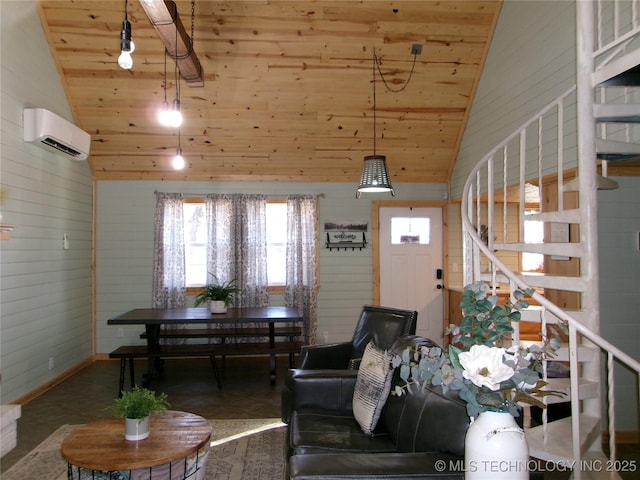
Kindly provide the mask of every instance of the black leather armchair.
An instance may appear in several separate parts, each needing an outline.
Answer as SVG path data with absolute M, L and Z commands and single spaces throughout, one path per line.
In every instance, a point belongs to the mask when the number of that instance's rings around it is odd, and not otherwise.
M 396 340 L 403 335 L 415 335 L 418 312 L 414 311 L 380 306 L 365 305 L 358 321 L 351 341 L 331 344 L 304 346 L 301 351 L 298 369 L 358 369 L 359 361 L 369 341 L 373 340 L 376 346 L 382 349 L 390 349 Z
M 416 330 L 417 311 L 380 306 L 364 305 L 351 341 L 319 345 L 310 345 L 302 347 L 298 364 L 297 370 L 348 370 L 343 375 L 355 379 L 360 360 L 369 341 L 373 340 L 376 346 L 386 350 L 390 349 L 397 339 L 405 335 L 414 335 Z M 288 424 L 291 412 L 292 393 L 291 386 L 291 375 L 285 379 L 285 385 L 282 392 L 282 420 Z

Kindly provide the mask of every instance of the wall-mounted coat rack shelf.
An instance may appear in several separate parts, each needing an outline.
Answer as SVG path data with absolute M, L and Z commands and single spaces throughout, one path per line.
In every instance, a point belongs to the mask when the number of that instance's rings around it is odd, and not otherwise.
M 14 228 L 14 226 L 13 225 L 5 224 L 0 224 L 0 240 L 8 240 L 10 239 L 10 235 Z
M 357 249 L 361 250 L 366 247 L 367 242 L 364 231 L 362 233 L 362 237 L 361 241 L 355 241 L 358 233 L 350 232 L 344 232 L 341 234 L 334 234 L 332 238 L 328 232 L 327 237 L 326 246 L 330 251 L 334 248 L 340 250 L 341 248 L 354 250 Z

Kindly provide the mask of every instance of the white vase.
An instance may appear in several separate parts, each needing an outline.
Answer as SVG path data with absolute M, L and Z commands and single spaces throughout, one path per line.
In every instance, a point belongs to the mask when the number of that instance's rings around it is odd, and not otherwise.
M 467 432 L 465 440 L 465 480 L 528 480 L 529 476 L 528 468 L 529 452 L 524 432 L 517 424 L 513 416 L 509 413 L 495 412 L 483 412 L 471 424 Z
M 213 313 L 226 313 L 227 311 L 227 307 L 224 301 L 210 301 L 209 304 L 210 312 Z
M 149 436 L 150 428 L 149 416 L 139 419 L 125 418 L 125 439 L 133 441 L 143 440 Z

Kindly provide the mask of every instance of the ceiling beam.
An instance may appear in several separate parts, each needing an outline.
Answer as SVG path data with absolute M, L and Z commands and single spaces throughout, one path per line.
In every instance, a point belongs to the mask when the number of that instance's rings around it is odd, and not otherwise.
M 194 49 L 191 48 L 191 40 L 180 19 L 175 2 L 171 0 L 140 0 L 140 3 L 163 43 L 169 55 L 173 58 L 177 65 L 181 76 L 190 87 L 204 87 L 204 76 L 202 67 Z

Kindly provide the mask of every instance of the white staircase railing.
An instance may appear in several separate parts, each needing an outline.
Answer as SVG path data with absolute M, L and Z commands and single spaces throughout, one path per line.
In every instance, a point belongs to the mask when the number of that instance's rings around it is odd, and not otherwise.
M 584 453 L 585 446 L 580 443 L 580 418 L 582 414 L 580 388 L 581 370 L 577 353 L 582 345 L 590 344 L 606 354 L 607 418 L 607 429 L 609 441 L 609 460 L 614 461 L 616 457 L 614 364 L 621 364 L 634 371 L 640 383 L 640 362 L 623 352 L 582 323 L 586 317 L 590 317 L 592 312 L 567 312 L 551 302 L 537 290 L 546 288 L 567 289 L 573 291 L 586 292 L 586 286 L 580 277 L 549 276 L 521 273 L 516 273 L 499 254 L 505 251 L 532 251 L 545 254 L 578 257 L 582 256 L 579 243 L 569 244 L 524 244 L 516 237 L 509 242 L 510 234 L 514 235 L 509 222 L 512 218 L 508 212 L 513 206 L 511 191 L 501 185 L 508 185 L 509 171 L 523 172 L 521 165 L 526 162 L 525 148 L 518 150 L 516 169 L 509 165 L 508 146 L 516 137 L 521 144 L 525 141 L 528 127 L 539 124 L 541 118 L 552 110 L 558 111 L 575 92 L 571 89 L 496 147 L 474 168 L 465 185 L 462 205 L 463 241 L 465 272 L 465 284 L 484 279 L 494 285 L 501 283 L 520 288 L 536 288 L 532 297 L 548 313 L 567 323 L 569 330 L 570 396 L 572 407 L 572 422 L 573 460 L 580 461 Z M 579 213 L 574 209 L 538 214 L 534 218 L 576 223 Z M 517 208 L 520 220 L 524 218 L 526 199 L 527 182 L 523 174 L 518 174 Z M 497 177 L 508 180 L 495 182 L 495 157 L 497 153 L 502 153 L 502 172 Z M 502 202 L 496 202 L 496 189 L 502 194 Z M 501 220 L 496 222 L 496 209 L 502 210 Z M 486 231 L 484 241 L 479 234 L 481 230 Z M 497 236 L 501 237 L 502 243 L 494 242 Z M 560 167 L 558 174 L 561 179 L 563 171 Z M 543 158 L 536 157 L 541 164 Z M 500 232 L 495 228 L 498 222 Z M 558 161 L 562 168 L 564 162 Z M 571 251 L 566 247 L 571 244 Z
M 640 45 L 631 49 L 640 31 L 638 1 L 625 2 L 626 11 L 621 11 L 617 2 L 577 2 L 578 48 L 577 86 L 566 91 L 491 150 L 473 169 L 464 186 L 462 204 L 464 284 L 483 279 L 495 287 L 501 284 L 508 288 L 535 288 L 533 298 L 541 310 L 540 333 L 546 335 L 546 324 L 561 321 L 568 325 L 568 355 L 570 378 L 568 397 L 571 403 L 571 444 L 566 455 L 560 454 L 558 445 L 549 445 L 555 451 L 545 454 L 544 445 L 531 451 L 545 460 L 581 461 L 589 453 L 602 451 L 602 429 L 608 433 L 608 455 L 611 462 L 616 461 L 616 389 L 613 367 L 620 365 L 633 372 L 640 388 L 640 362 L 625 353 L 599 335 L 599 301 L 597 235 L 597 183 L 594 105 L 594 89 L 610 78 L 640 65 Z M 519 272 L 521 252 L 544 254 L 546 258 L 579 259 L 578 275 L 574 276 Z M 543 295 L 546 289 L 570 292 L 579 296 L 579 310 L 565 311 Z M 544 244 L 525 244 L 522 239 L 525 220 L 539 220 L 547 225 Z M 628 126 L 614 127 L 612 134 L 601 128 L 601 139 L 614 138 L 628 143 L 622 153 L 638 151 L 638 145 L 630 143 Z M 618 109 L 616 120 L 606 119 L 606 111 L 599 122 L 640 122 L 640 109 L 626 106 Z M 557 208 L 532 214 L 526 212 L 546 195 L 556 198 Z M 578 204 L 565 207 L 565 192 L 578 191 Z M 618 103 L 628 104 L 635 92 L 616 93 Z M 601 353 L 587 359 L 581 352 L 587 348 Z M 570 224 L 572 232 L 579 232 L 579 238 L 567 238 Z M 631 19 L 621 21 L 628 9 L 632 10 Z M 519 329 L 515 328 L 514 341 L 519 342 Z M 545 423 L 541 434 L 544 438 L 548 431 Z M 586 425 L 592 425 L 593 432 L 585 432 Z M 582 477 L 579 469 L 574 472 L 574 478 Z

